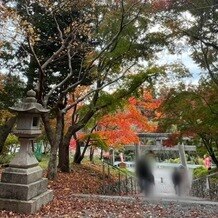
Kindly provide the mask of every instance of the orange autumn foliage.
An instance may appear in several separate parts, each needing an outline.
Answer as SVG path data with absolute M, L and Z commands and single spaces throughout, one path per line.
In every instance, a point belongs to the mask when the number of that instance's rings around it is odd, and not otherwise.
M 100 121 L 98 125 L 99 131 L 96 132 L 112 147 L 116 147 L 120 145 L 124 145 L 129 144 L 136 143 L 140 140 L 137 135 L 138 132 L 153 132 L 156 130 L 157 126 L 154 121 L 160 115 L 155 111 L 159 106 L 161 102 L 159 99 L 154 99 L 151 92 L 145 91 L 140 99 L 136 99 L 135 97 L 131 97 L 126 105 L 123 110 L 116 113 L 104 116 Z

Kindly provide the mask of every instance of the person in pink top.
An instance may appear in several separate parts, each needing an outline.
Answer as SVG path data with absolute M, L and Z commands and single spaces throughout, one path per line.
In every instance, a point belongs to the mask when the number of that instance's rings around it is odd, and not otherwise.
M 210 156 L 204 155 L 204 165 L 207 170 L 211 170 L 212 161 Z

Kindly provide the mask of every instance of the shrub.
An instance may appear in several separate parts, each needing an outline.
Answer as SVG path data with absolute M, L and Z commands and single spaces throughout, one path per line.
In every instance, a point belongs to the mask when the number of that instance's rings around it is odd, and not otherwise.
M 180 158 L 174 158 L 176 159 L 171 158 L 165 161 L 168 163 L 178 163 L 179 165 L 180 161 Z
M 202 167 L 195 168 L 193 172 L 194 178 L 196 178 L 208 175 L 208 171 L 205 167 L 201 166 Z
M 10 163 L 10 162 L 14 156 L 15 155 L 0 155 L 0 164 L 6 164 Z

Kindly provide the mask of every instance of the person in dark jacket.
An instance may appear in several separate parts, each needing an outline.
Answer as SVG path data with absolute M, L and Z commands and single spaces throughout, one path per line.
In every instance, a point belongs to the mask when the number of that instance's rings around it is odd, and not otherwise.
M 181 193 L 182 177 L 182 175 L 180 171 L 180 169 L 176 168 L 174 168 L 174 170 L 172 174 L 172 180 L 174 187 L 176 195 L 179 195 L 180 197 Z
M 147 157 L 141 157 L 136 163 L 136 174 L 138 178 L 139 182 L 139 186 L 141 190 L 141 192 L 145 193 L 145 195 L 149 195 L 150 194 L 153 187 L 155 183 L 153 173 L 152 175 L 152 170 L 149 161 L 145 158 Z

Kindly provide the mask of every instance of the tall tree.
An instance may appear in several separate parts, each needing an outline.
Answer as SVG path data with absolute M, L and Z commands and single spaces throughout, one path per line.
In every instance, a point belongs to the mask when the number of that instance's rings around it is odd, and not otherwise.
M 50 115 L 42 116 L 48 138 L 51 145 L 51 153 L 48 172 L 48 178 L 55 178 L 57 171 L 57 157 L 58 147 L 61 156 L 59 165 L 62 171 L 69 171 L 69 143 L 73 135 L 87 124 L 93 115 L 99 111 L 115 105 L 117 100 L 127 98 L 143 83 L 162 72 L 160 68 L 152 66 L 152 61 L 155 57 L 155 52 L 162 50 L 167 43 L 166 36 L 162 31 L 150 32 L 148 27 L 153 17 L 150 17 L 151 9 L 150 5 L 140 1 L 130 0 L 126 1 L 122 0 L 117 2 L 109 1 L 102 2 L 88 0 L 78 1 L 63 0 L 56 2 L 47 0 L 33 1 L 16 0 L 13 4 L 5 4 L 14 14 L 9 18 L 21 36 L 16 38 L 18 47 L 9 47 L 15 50 L 16 67 L 28 77 L 28 87 L 36 87 L 38 95 L 38 101 L 51 109 Z M 73 111 L 70 125 L 64 135 L 64 116 L 69 110 Z M 75 95 L 73 102 L 69 100 L 69 93 L 74 93 L 82 86 L 87 86 L 87 90 L 79 96 Z M 149 61 L 150 65 L 145 69 L 137 64 L 139 60 L 144 61 Z M 78 106 L 83 102 L 84 113 L 78 117 Z M 55 118 L 57 123 L 54 129 L 50 123 L 50 117 Z M 116 90 L 112 93 L 105 90 L 106 86 Z M 11 2 L 5 0 L 4 3 Z
M 184 89 L 184 87 L 180 90 L 171 90 L 171 91 L 166 99 L 163 103 L 162 107 L 162 112 L 164 116 L 160 122 L 160 126 L 165 130 L 169 131 L 173 125 L 174 132 L 177 136 L 177 140 L 183 136 L 191 136 L 195 138 L 201 139 L 202 143 L 205 147 L 212 158 L 218 168 L 218 142 L 217 138 L 218 128 L 217 118 L 218 110 L 218 102 L 216 97 L 217 93 L 217 86 L 213 83 L 205 83 L 205 82 L 194 88 Z

